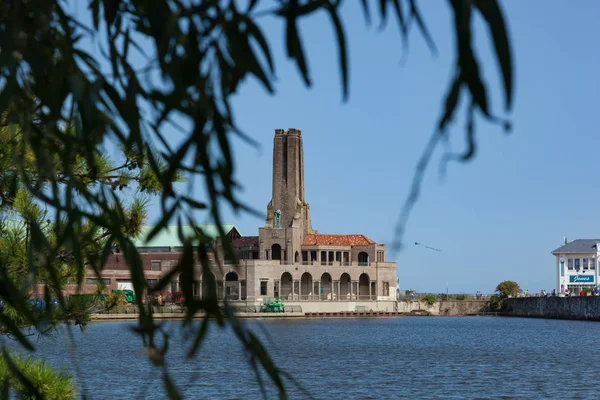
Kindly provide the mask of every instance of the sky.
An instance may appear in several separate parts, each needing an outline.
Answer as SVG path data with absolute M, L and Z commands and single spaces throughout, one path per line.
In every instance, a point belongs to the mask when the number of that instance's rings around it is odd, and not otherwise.
M 443 180 L 437 175 L 441 151 L 436 151 L 424 181 L 421 197 L 410 215 L 404 238 L 404 248 L 395 254 L 388 250 L 387 260 L 396 262 L 401 289 L 413 288 L 419 292 L 491 293 L 502 280 L 513 280 L 532 293 L 556 287 L 555 262 L 551 252 L 567 239 L 600 237 L 598 230 L 600 215 L 595 213 L 600 187 L 594 182 L 598 164 L 593 148 L 599 90 L 600 55 L 598 49 L 600 2 L 580 0 L 575 8 L 562 1 L 535 0 L 502 2 L 512 44 L 516 86 L 513 110 L 508 116 L 514 127 L 509 136 L 498 126 L 477 119 L 478 153 L 469 164 L 450 164 Z M 243 184 L 242 199 L 249 205 L 264 212 L 271 195 L 273 134 L 276 128 L 296 128 L 302 130 L 305 161 L 305 195 L 311 207 L 312 226 L 321 233 L 362 233 L 379 243 L 392 243 L 401 208 L 409 190 L 416 163 L 437 122 L 455 61 L 452 15 L 445 2 L 418 2 L 439 52 L 433 55 L 416 29 L 412 32 L 407 53 L 403 54 L 398 27 L 392 18 L 384 31 L 366 26 L 358 2 L 349 1 L 342 7 L 350 54 L 350 99 L 343 103 L 334 32 L 325 12 L 302 21 L 300 26 L 314 86 L 306 88 L 296 67 L 285 55 L 284 27 L 280 20 L 266 18 L 259 20 L 276 59 L 276 95 L 269 95 L 256 81 L 246 80 L 233 102 L 237 124 L 260 145 L 256 148 L 237 140 L 234 145 L 238 180 Z M 475 43 L 493 112 L 504 116 L 504 99 L 499 73 L 487 29 L 478 16 L 475 26 Z M 224 221 L 235 224 L 243 235 L 255 235 L 265 220 L 246 214 L 236 214 L 227 210 Z M 451 127 L 451 150 L 465 150 L 463 117 Z M 434 252 L 414 242 L 443 250 Z M 155 218 L 159 211 L 157 207 L 149 213 Z

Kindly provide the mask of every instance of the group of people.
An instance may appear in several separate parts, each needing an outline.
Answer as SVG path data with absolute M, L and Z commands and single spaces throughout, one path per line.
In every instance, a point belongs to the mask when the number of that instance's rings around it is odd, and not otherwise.
M 539 294 L 534 294 L 533 297 L 540 296 L 540 297 L 544 297 L 557 296 L 556 289 L 553 289 L 551 293 L 546 292 L 545 289 L 542 289 Z M 528 289 L 527 289 L 522 293 L 523 297 L 530 297 L 530 295 Z
M 600 296 L 600 287 L 597 286 L 593 288 L 589 294 L 591 296 Z M 569 297 L 572 296 L 568 288 L 565 288 L 563 292 L 563 293 L 565 297 Z M 579 294 L 579 296 L 586 296 L 586 292 L 581 287 Z

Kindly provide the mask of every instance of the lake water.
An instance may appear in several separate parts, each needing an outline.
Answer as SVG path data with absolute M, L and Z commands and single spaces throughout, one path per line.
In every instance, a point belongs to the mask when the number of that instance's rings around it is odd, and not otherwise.
M 489 317 L 408 317 L 404 318 L 322 319 L 282 319 L 245 322 L 263 338 L 277 365 L 290 374 L 315 398 L 344 399 L 460 399 L 467 398 L 488 399 L 597 398 L 600 393 L 600 371 L 597 366 L 600 348 L 596 343 L 597 322 Z M 151 365 L 143 354 L 140 338 L 131 332 L 132 322 L 93 323 L 84 334 L 74 329 L 74 346 L 65 334 L 39 343 L 40 353 L 54 365 L 71 370 L 78 366 L 83 389 L 90 398 L 153 399 L 165 398 L 160 369 Z M 186 360 L 185 355 L 190 343 L 181 328 L 181 322 L 169 322 L 164 325 L 172 333 L 168 362 L 174 381 L 186 398 L 234 398 L 255 399 L 261 396 L 254 376 L 232 334 L 214 326 L 197 360 Z M 307 398 L 306 394 L 288 382 L 290 398 Z M 269 389 L 269 398 L 276 398 L 276 393 Z

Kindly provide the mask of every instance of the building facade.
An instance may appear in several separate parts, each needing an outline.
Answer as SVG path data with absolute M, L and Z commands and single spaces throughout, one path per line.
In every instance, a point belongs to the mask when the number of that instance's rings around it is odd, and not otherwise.
M 300 131 L 296 129 L 283 130 L 277 129 L 274 136 L 272 190 L 271 200 L 267 203 L 267 216 L 264 226 L 260 227 L 256 236 L 242 236 L 234 225 L 223 226 L 227 236 L 224 240 L 230 240 L 237 255 L 238 264 L 222 258 L 218 251 L 213 257 L 214 266 L 212 272 L 216 279 L 218 296 L 233 301 L 253 302 L 258 303 L 269 297 L 280 297 L 285 301 L 302 303 L 307 310 L 314 309 L 323 310 L 322 306 L 309 307 L 308 303 L 336 303 L 335 310 L 352 310 L 356 302 L 386 302 L 384 309 L 391 311 L 392 304 L 396 299 L 396 263 L 386 261 L 386 245 L 377 243 L 362 234 L 322 234 L 313 229 L 310 217 L 310 207 L 305 197 L 303 139 Z M 142 257 L 146 277 L 150 285 L 167 273 L 178 261 L 181 254 L 181 243 L 178 238 L 177 227 L 169 227 L 150 242 L 144 240 L 145 234 L 153 227 L 146 227 L 136 245 Z M 129 270 L 117 254 L 113 254 L 102 273 L 103 283 L 112 288 L 130 288 Z M 201 267 L 197 266 L 194 281 L 194 295 L 202 297 L 203 283 Z M 201 225 L 202 230 L 208 235 L 218 240 L 215 226 Z M 180 283 L 176 278 L 172 283 L 171 291 L 177 291 Z M 87 280 L 89 286 L 98 284 L 91 275 Z M 192 235 L 192 227 L 184 227 Z
M 594 288 L 598 283 L 600 264 L 600 239 L 579 239 L 569 242 L 565 239 L 564 245 L 551 252 L 556 258 L 556 270 L 557 288 L 559 288 L 560 293 L 564 293 L 567 287 L 571 295 L 575 294 L 578 295 L 582 288 Z

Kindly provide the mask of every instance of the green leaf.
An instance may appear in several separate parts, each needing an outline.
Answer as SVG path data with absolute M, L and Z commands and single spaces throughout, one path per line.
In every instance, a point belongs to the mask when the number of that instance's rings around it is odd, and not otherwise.
M 416 4 L 416 0 L 410 0 L 411 15 L 417 22 L 417 24 L 425 40 L 431 51 L 435 54 L 437 53 L 437 49 L 435 45 L 434 41 L 424 21 L 419 10 L 418 9 Z
M 381 21 L 380 29 L 384 28 L 387 21 L 387 8 L 388 0 L 380 0 L 379 2 L 379 6 Z
M 167 371 L 165 370 L 163 377 L 163 379 L 167 392 L 168 395 L 170 399 L 177 400 L 182 399 L 182 398 L 179 392 Z
M 453 80 L 450 90 L 446 96 L 444 111 L 444 113 L 438 124 L 438 131 L 443 132 L 446 126 L 452 119 L 455 111 L 458 104 L 459 97 L 462 81 L 460 75 L 457 75 Z
M 369 8 L 368 0 L 361 0 L 361 5 L 367 26 L 368 25 L 372 24 L 371 23 L 370 6 Z
M 286 45 L 288 57 L 295 59 L 304 81 L 307 86 L 311 86 L 311 82 L 306 61 L 304 52 L 300 38 L 298 34 L 298 30 L 296 22 L 297 2 L 297 0 L 290 0 L 286 15 L 287 24 L 286 25 Z
M 402 0 L 390 0 L 394 8 L 400 27 L 403 45 L 406 49 L 407 45 L 408 27 L 403 14 L 401 3 Z
M 474 116 L 473 110 L 474 108 L 472 105 L 469 109 L 466 131 L 467 135 L 466 134 L 467 142 L 467 149 L 462 156 L 462 161 L 467 161 L 471 159 L 475 154 L 476 147 L 475 142 Z
M 499 65 L 502 72 L 505 92 L 505 106 L 508 111 L 511 108 L 513 95 L 513 79 L 511 51 L 505 21 L 497 0 L 473 0 L 473 3 L 480 12 L 488 24 L 493 41 Z
M 107 29 L 109 29 L 112 25 L 116 17 L 118 10 L 119 4 L 119 0 L 101 0 L 103 1 L 104 11 L 105 20 L 107 25 Z
M 266 59 L 271 73 L 274 73 L 274 65 L 270 49 L 266 40 L 264 36 L 256 24 L 251 19 L 247 17 L 243 17 L 243 20 L 246 25 L 246 29 L 249 35 L 253 37 L 258 43 Z
M 98 31 L 99 25 L 100 0 L 92 0 L 89 4 L 88 8 L 91 10 L 92 14 L 93 25 L 95 30 Z
M 329 5 L 326 8 L 329 14 L 335 29 L 337 38 L 339 59 L 339 63 L 342 79 L 342 89 L 344 102 L 348 99 L 349 94 L 348 81 L 348 59 L 346 41 L 345 35 L 342 24 L 337 13 L 337 10 L 333 6 Z
M 181 196 L 183 201 L 191 206 L 196 209 L 206 209 L 207 207 L 206 203 L 201 202 L 197 201 L 190 197 L 185 196 Z
M 26 393 L 34 398 L 38 398 L 40 394 L 33 384 L 17 366 L 10 355 L 8 353 L 5 347 L 3 345 L 2 350 L 2 356 L 7 365 L 12 373 L 23 386 Z

